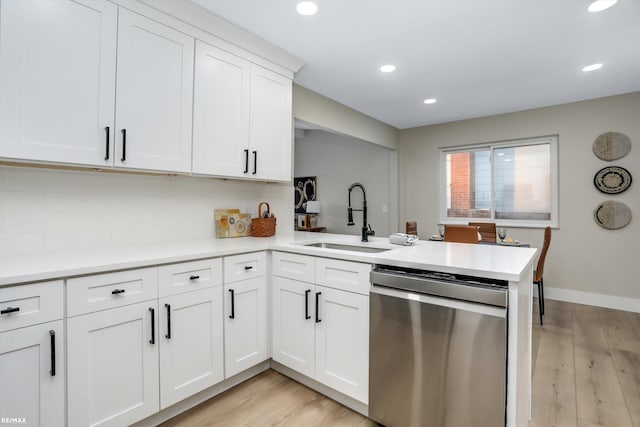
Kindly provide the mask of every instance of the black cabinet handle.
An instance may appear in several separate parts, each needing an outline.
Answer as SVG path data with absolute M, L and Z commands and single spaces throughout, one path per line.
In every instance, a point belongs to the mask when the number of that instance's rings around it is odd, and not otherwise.
M 309 314 L 309 302 L 308 298 L 311 291 L 310 289 L 309 289 L 305 291 L 305 320 L 307 320 L 311 318 L 311 317 Z
M 126 161 L 126 129 L 122 129 L 122 154 L 121 161 Z
M 151 319 L 151 338 L 149 341 L 150 344 L 155 344 L 155 309 L 153 308 L 149 308 L 150 315 Z
M 244 266 L 245 271 L 248 270 L 254 269 L 253 268 L 253 266 Z
M 255 175 L 257 174 L 257 151 L 252 151 L 254 157 L 253 170 L 252 174 Z
M 249 169 L 249 151 L 248 149 L 244 149 L 245 157 L 245 168 L 243 172 L 244 174 L 248 173 Z
M 54 329 L 49 331 L 50 339 L 50 344 L 51 368 L 50 373 L 51 377 L 56 375 L 55 348 L 55 333 Z
M 171 305 L 169 304 L 165 304 L 165 305 L 167 312 L 167 333 L 164 338 L 171 339 Z
M 114 289 L 111 293 L 114 295 L 118 294 L 125 293 L 125 289 Z
M 15 312 L 17 312 L 21 309 L 18 307 L 7 307 L 7 308 L 0 311 L 0 314 L 7 314 Z
M 316 292 L 315 297 L 315 307 L 316 311 L 315 316 L 315 322 L 320 324 L 321 320 L 319 317 L 319 297 L 321 294 L 321 292 Z
M 109 154 L 110 142 L 110 128 L 108 125 L 106 128 L 105 126 L 106 136 L 106 150 L 104 160 L 108 160 L 109 158 L 110 152 Z
M 191 275 L 189 278 L 189 280 L 196 280 L 200 278 L 200 276 L 198 275 Z
M 229 289 L 231 300 L 231 313 L 229 316 L 230 319 L 235 319 L 235 308 L 234 295 L 234 291 L 233 289 Z

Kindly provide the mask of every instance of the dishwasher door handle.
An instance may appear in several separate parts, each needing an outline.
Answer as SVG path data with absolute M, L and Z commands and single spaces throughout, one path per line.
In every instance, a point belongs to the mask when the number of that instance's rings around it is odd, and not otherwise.
M 445 298 L 422 294 L 395 289 L 377 286 L 374 283 L 370 291 L 373 294 L 377 294 L 384 295 L 405 300 L 412 300 L 421 303 L 473 312 L 502 318 L 506 318 L 506 308 L 459 300 Z

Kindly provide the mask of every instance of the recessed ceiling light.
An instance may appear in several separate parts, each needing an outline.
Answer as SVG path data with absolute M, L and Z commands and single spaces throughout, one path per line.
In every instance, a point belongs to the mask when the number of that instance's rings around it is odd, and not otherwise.
M 387 64 L 382 66 L 381 65 L 380 70 L 381 72 L 388 73 L 392 72 L 396 70 L 396 66 L 391 64 Z
M 617 0 L 596 0 L 589 5 L 588 10 L 590 12 L 597 12 L 605 10 L 613 6 L 617 3 Z
M 299 14 L 307 16 L 316 14 L 318 9 L 318 7 L 316 3 L 308 1 L 304 1 L 297 4 L 296 9 Z
M 584 67 L 582 69 L 583 72 L 588 72 L 600 69 L 601 67 L 602 69 L 603 64 L 599 63 L 595 63 Z
M 428 98 L 423 101 L 426 104 L 433 104 L 437 102 L 438 101 L 434 98 Z

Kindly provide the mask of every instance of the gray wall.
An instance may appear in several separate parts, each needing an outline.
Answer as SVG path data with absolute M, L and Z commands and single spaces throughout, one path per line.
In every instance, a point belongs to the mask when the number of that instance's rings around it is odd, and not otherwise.
M 438 215 L 438 174 L 439 148 L 458 145 L 555 134 L 559 135 L 559 228 L 552 230 L 552 240 L 545 268 L 545 290 L 548 297 L 597 305 L 611 306 L 640 312 L 640 289 L 636 267 L 640 260 L 638 244 L 640 233 L 640 191 L 639 183 L 633 183 L 627 191 L 619 195 L 606 195 L 598 191 L 593 184 L 594 174 L 603 167 L 613 165 L 625 167 L 636 177 L 640 178 L 640 92 L 514 113 L 400 131 L 399 155 L 399 221 L 417 220 L 421 237 L 425 238 L 437 231 Z M 612 231 L 601 228 L 593 221 L 593 211 L 603 200 L 615 200 L 626 203 L 636 217 L 626 228 Z M 592 143 L 597 136 L 608 131 L 619 131 L 631 138 L 633 149 L 625 158 L 612 162 L 601 161 L 592 152 Z M 511 229 L 509 235 L 537 247 L 541 246 L 543 229 Z
M 333 133 L 345 135 L 392 149 L 397 149 L 398 129 L 316 93 L 298 85 L 293 85 L 293 114 L 295 118 L 315 125 L 323 129 L 331 130 Z
M 367 190 L 368 220 L 378 236 L 388 236 L 395 229 L 397 203 L 395 199 L 395 189 L 397 185 L 395 168 L 396 156 L 394 151 L 360 140 L 327 132 L 322 130 L 306 130 L 301 138 L 298 131 L 295 143 L 295 176 L 317 176 L 317 199 L 321 204 L 322 212 L 319 216 L 319 226 L 326 226 L 329 233 L 360 234 L 362 223 L 362 212 L 354 212 L 354 221 L 356 225 L 350 227 L 346 225 L 347 217 L 348 187 L 355 182 L 361 182 Z M 355 188 L 352 192 L 352 208 L 362 208 L 362 192 Z

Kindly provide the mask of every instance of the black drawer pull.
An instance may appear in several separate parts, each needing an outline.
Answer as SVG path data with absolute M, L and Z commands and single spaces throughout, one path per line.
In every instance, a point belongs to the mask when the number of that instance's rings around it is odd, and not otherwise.
M 253 266 L 244 266 L 245 271 L 248 270 L 254 269 L 253 268 Z
M 125 293 L 125 289 L 114 289 L 111 293 L 114 295 L 118 294 Z
M 7 307 L 7 308 L 0 311 L 0 314 L 7 314 L 15 312 L 17 312 L 21 309 L 18 307 Z
M 107 127 L 105 127 L 106 135 L 106 151 L 105 155 L 104 160 L 108 160 L 109 158 L 110 152 L 109 154 L 110 142 L 110 129 L 107 125 Z
M 257 151 L 252 151 L 254 158 L 253 170 L 252 174 L 255 175 L 257 174 Z
M 167 310 L 167 333 L 164 338 L 171 339 L 171 308 L 170 304 L 165 304 L 165 306 Z
M 191 280 L 196 280 L 200 278 L 200 276 L 198 275 L 192 275 L 188 278 Z
M 151 338 L 149 341 L 150 344 L 155 344 L 155 309 L 153 308 L 149 308 L 150 315 L 151 319 Z
M 54 329 L 49 331 L 50 337 L 50 346 L 51 368 L 50 373 L 51 377 L 56 375 L 56 371 L 55 350 L 55 333 Z
M 245 156 L 245 168 L 243 172 L 244 174 L 248 173 L 249 169 L 249 150 L 247 149 L 244 150 Z
M 234 291 L 233 289 L 229 289 L 231 300 L 231 313 L 229 316 L 230 319 L 235 319 L 235 308 L 234 295 Z
M 122 155 L 121 160 L 122 162 L 126 161 L 126 129 L 122 129 Z
M 315 310 L 316 308 L 315 321 L 316 323 L 320 323 L 321 321 L 321 319 L 319 317 L 319 297 L 321 294 L 321 292 L 316 292 L 315 297 Z
M 310 289 L 305 291 L 305 320 L 307 320 L 311 318 L 311 317 L 309 314 L 309 300 L 308 298 L 311 291 Z

